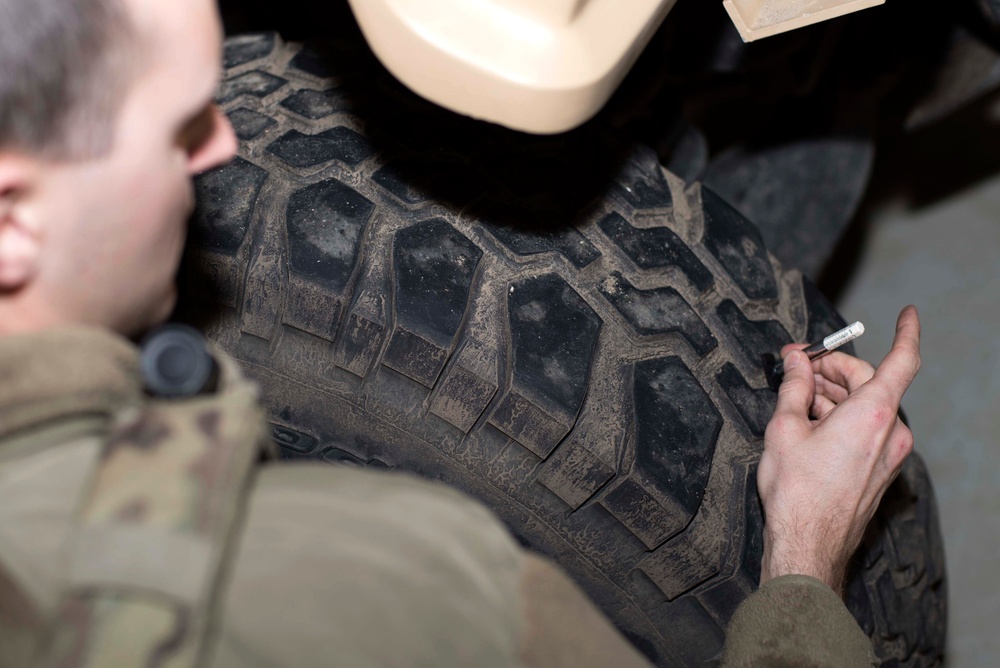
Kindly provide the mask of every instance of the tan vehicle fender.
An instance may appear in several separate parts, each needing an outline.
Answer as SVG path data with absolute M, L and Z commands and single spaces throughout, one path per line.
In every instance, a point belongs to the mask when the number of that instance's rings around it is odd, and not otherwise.
M 606 103 L 676 0 L 410 0 L 350 0 L 351 7 L 370 46 L 386 67 L 415 92 L 437 103 L 464 114 L 528 132 L 546 134 L 569 130 L 589 119 Z
M 403 0 L 350 0 L 350 5 L 371 48 L 386 67 L 407 86 L 425 98 L 463 114 L 527 132 L 546 134 L 568 131 L 590 119 L 606 103 L 677 0 Z M 744 40 L 751 41 L 882 3 L 885 0 L 725 0 L 724 4 Z

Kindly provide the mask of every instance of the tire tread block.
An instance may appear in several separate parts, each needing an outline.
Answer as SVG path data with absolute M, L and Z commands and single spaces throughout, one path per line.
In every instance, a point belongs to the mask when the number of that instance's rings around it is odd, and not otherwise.
M 539 457 L 545 459 L 571 429 L 570 420 L 561 420 L 551 415 L 521 395 L 515 390 L 511 390 L 505 395 L 489 418 L 490 423 Z
M 562 226 L 542 231 L 529 231 L 510 226 L 497 225 L 486 228 L 490 233 L 515 254 L 529 256 L 549 252 L 556 252 L 564 256 L 577 268 L 583 268 L 599 258 L 602 253 L 574 227 Z
M 339 73 L 337 63 L 343 61 L 333 57 L 333 54 L 327 52 L 326 48 L 317 48 L 307 45 L 298 51 L 289 63 L 289 67 L 319 78 L 325 79 L 333 77 Z
M 404 160 L 393 161 L 382 167 L 372 176 L 372 180 L 382 188 L 406 204 L 417 204 L 431 199 L 431 193 L 437 193 L 446 187 L 452 190 L 469 193 L 468 198 L 472 198 L 472 194 L 475 190 L 468 165 L 454 160 L 436 159 L 433 170 L 428 171 L 425 164 Z M 419 179 L 415 180 L 412 175 L 418 175 Z M 466 183 L 470 184 L 467 189 L 463 187 Z
M 430 407 L 430 411 L 463 431 L 468 433 L 485 410 L 498 389 L 495 370 L 491 380 L 458 362 L 439 382 Z
M 266 57 L 274 51 L 277 41 L 275 33 L 252 33 L 227 38 L 224 44 L 223 61 L 223 68 L 229 69 Z
M 684 337 L 699 356 L 703 356 L 717 346 L 717 341 L 703 321 L 694 311 L 683 297 L 673 288 L 667 287 L 650 290 L 641 290 L 633 287 L 619 272 L 615 272 L 601 284 L 601 292 L 639 334 L 650 335 L 674 332 Z
M 243 141 L 248 141 L 255 138 L 271 127 L 277 124 L 275 120 L 267 116 L 246 108 L 238 108 L 228 113 L 228 117 L 239 139 Z
M 346 96 L 337 88 L 321 90 L 302 89 L 290 95 L 281 101 L 281 106 L 299 115 L 312 120 L 322 119 L 346 108 L 348 104 Z
M 340 331 L 334 352 L 334 364 L 363 379 L 374 362 L 381 345 L 385 330 L 384 321 L 360 309 L 355 309 L 349 313 Z
M 513 352 L 513 377 L 515 385 L 536 396 L 548 398 L 552 406 L 550 410 L 563 412 L 568 418 L 578 413 L 587 390 L 594 351 L 602 322 L 596 313 L 565 280 L 555 274 L 547 274 L 513 284 L 508 292 L 508 312 Z
M 907 603 L 895 583 L 891 572 L 887 570 L 880 575 L 875 584 L 875 588 L 883 615 L 882 621 L 890 638 L 901 638 L 905 648 L 913 648 L 921 633 L 921 622 L 913 615 L 907 614 Z M 898 658 L 905 659 L 906 655 Z
M 285 266 L 284 258 L 273 249 L 264 247 L 260 250 L 251 262 L 247 275 L 240 324 L 241 331 L 259 338 L 270 341 L 274 336 L 278 326 L 283 305 Z
M 635 209 L 646 209 L 672 207 L 673 203 L 672 194 L 656 155 L 652 150 L 644 146 L 636 145 L 622 167 L 616 184 L 620 193 Z
M 696 596 L 708 612 L 723 626 L 727 626 L 740 604 L 757 588 L 753 585 L 739 577 L 731 577 L 700 592 Z
M 679 269 L 699 292 L 704 292 L 714 284 L 714 277 L 676 233 L 666 227 L 636 228 L 627 222 L 620 214 L 612 212 L 603 217 L 597 225 L 639 268 L 648 270 L 672 267 Z
M 705 246 L 727 271 L 748 298 L 773 300 L 778 298 L 778 286 L 759 230 L 740 213 L 707 187 L 702 186 L 701 191 L 705 225 L 704 242 Z
M 635 479 L 627 478 L 601 499 L 601 504 L 650 549 L 655 548 L 684 528 L 688 521 L 687 511 L 672 498 L 653 493 Z
M 221 83 L 216 101 L 220 104 L 225 104 L 242 96 L 247 95 L 263 98 L 278 90 L 287 84 L 288 80 L 260 70 L 255 70 L 225 80 Z
M 336 160 L 354 168 L 373 154 L 372 145 L 363 137 L 349 128 L 340 126 L 310 136 L 297 130 L 290 130 L 268 145 L 267 151 L 292 167 L 307 168 Z
M 868 636 L 872 636 L 875 630 L 875 620 L 871 602 L 863 578 L 859 577 L 854 577 L 849 579 L 845 592 L 845 603 L 852 615 L 858 622 L 863 632 Z
M 539 475 L 538 481 L 558 496 L 572 508 L 577 509 L 615 476 L 615 469 L 596 456 L 580 442 L 561 446 L 546 462 L 545 467 Z
M 397 327 L 394 331 L 382 360 L 383 364 L 415 380 L 429 389 L 433 387 L 448 357 L 447 351 L 402 327 Z
M 395 272 L 394 293 L 397 322 L 440 348 L 446 348 L 450 346 L 460 327 L 467 310 L 473 280 L 483 252 L 443 219 L 431 219 L 416 224 L 397 233 L 394 240 L 393 259 Z
M 373 181 L 387 191 L 405 203 L 414 204 L 424 201 L 427 197 L 423 191 L 402 178 L 397 167 L 391 163 L 379 169 L 372 177 Z
M 707 484 L 722 423 L 722 417 L 697 379 L 679 357 L 672 356 L 636 363 L 634 378 L 634 388 L 636 423 L 635 471 L 663 495 L 672 498 L 683 511 L 683 527 L 699 508 Z
M 288 277 L 288 287 L 287 304 L 283 314 L 283 323 L 332 342 L 343 305 L 343 301 L 340 296 L 293 273 Z
M 672 637 L 676 639 L 673 647 L 679 654 L 684 666 L 710 665 L 718 665 L 719 662 L 710 660 L 719 656 L 722 652 L 725 640 L 725 633 L 694 596 L 683 596 L 673 603 L 668 614 L 662 624 L 663 628 L 669 629 Z M 675 665 L 671 663 L 664 663 L 660 665 Z
M 232 256 L 239 250 L 248 232 L 255 202 L 268 175 L 266 171 L 240 157 L 236 157 L 228 164 L 201 175 L 196 184 L 196 208 L 191 229 L 192 241 L 204 249 Z
M 943 647 L 946 639 L 947 617 L 945 613 L 946 605 L 946 587 L 942 583 L 928 587 L 922 591 L 919 603 L 920 617 L 923 621 L 922 632 L 918 641 L 918 646 L 923 653 L 933 656 L 939 647 Z
M 757 321 L 749 319 L 732 300 L 725 300 L 718 305 L 716 311 L 723 323 L 732 335 L 733 340 L 744 354 L 748 362 L 755 366 L 761 365 L 761 356 L 766 353 L 776 354 L 784 344 L 793 342 L 791 337 L 780 322 L 773 320 Z
M 777 394 L 769 388 L 756 389 L 751 388 L 737 368 L 732 363 L 726 363 L 716 376 L 717 381 L 725 394 L 737 409 L 752 434 L 761 439 L 776 405 Z
M 374 209 L 374 204 L 354 190 L 334 179 L 328 179 L 306 187 L 292 194 L 289 200 L 286 213 L 290 269 L 301 276 L 326 288 L 341 294 L 349 281 L 358 257 L 362 236 Z
M 719 559 L 717 555 L 706 554 L 688 532 L 672 540 L 639 563 L 638 568 L 647 575 L 654 584 L 662 590 L 668 601 L 672 601 L 686 593 L 717 574 L 720 569 Z
M 449 224 L 440 219 L 431 219 L 416 224 L 397 233 L 393 242 L 394 281 L 393 285 L 396 314 L 396 326 L 383 362 L 432 389 L 446 362 L 467 310 L 472 283 L 482 254 L 481 250 Z
M 761 562 L 763 554 L 763 538 L 764 516 L 757 486 L 757 464 L 748 468 L 745 485 L 744 501 L 743 505 L 746 511 L 746 520 L 744 531 L 742 557 L 743 571 L 752 583 L 759 583 L 761 574 Z

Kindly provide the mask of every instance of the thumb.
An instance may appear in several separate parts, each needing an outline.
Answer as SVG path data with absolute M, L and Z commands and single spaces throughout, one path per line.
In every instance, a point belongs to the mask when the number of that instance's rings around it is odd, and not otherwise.
M 791 415 L 808 421 L 809 411 L 815 397 L 815 380 L 813 370 L 807 356 L 798 350 L 789 353 L 784 360 L 784 377 L 779 389 L 775 415 L 782 414 Z

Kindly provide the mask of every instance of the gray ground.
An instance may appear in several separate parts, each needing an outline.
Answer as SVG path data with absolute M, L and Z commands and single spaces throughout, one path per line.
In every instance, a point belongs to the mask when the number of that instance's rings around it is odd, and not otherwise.
M 1000 655 L 1000 572 L 996 567 L 1000 546 L 1000 272 L 1000 129 L 1000 97 L 974 108 L 934 130 L 915 136 L 881 156 L 873 191 L 861 216 L 867 232 L 856 246 L 861 251 L 836 303 L 847 321 L 863 320 L 868 332 L 856 343 L 858 354 L 876 364 L 890 344 L 896 313 L 908 302 L 918 306 L 923 324 L 923 369 L 904 401 L 920 451 L 927 461 L 937 490 L 950 580 L 950 610 L 947 667 L 995 666 Z

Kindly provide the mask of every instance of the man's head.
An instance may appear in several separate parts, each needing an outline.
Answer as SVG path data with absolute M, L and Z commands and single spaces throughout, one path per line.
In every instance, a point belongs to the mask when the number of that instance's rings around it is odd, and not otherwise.
M 46 0 L 42 2 L 0 0 L 0 332 L 27 331 L 65 324 L 95 324 L 133 335 L 167 317 L 175 301 L 173 278 L 182 250 L 187 218 L 193 205 L 192 175 L 227 161 L 235 152 L 235 138 L 229 124 L 212 103 L 220 68 L 221 31 L 214 0 Z

